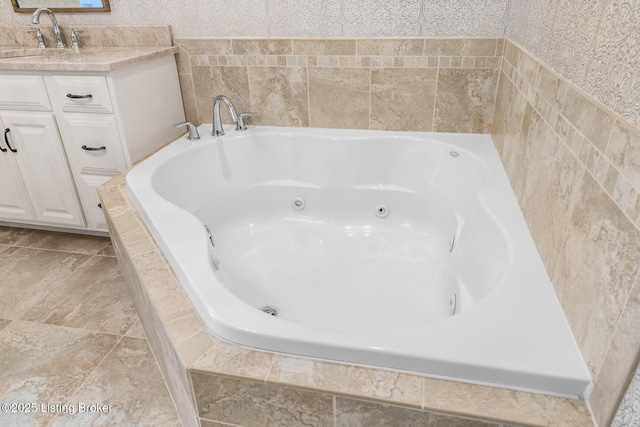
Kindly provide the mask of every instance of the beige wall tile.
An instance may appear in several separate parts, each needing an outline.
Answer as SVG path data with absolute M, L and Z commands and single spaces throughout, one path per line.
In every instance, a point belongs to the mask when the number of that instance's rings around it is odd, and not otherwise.
M 524 51 L 520 50 L 517 57 L 517 62 L 515 65 L 518 72 L 522 77 L 527 84 L 531 86 L 535 86 L 540 66 L 539 62 L 533 57 Z
M 336 427 L 376 427 L 399 426 L 426 427 L 480 427 L 499 426 L 496 424 L 439 415 L 427 412 L 349 399 L 338 397 L 336 401 Z
M 181 53 L 183 50 L 189 55 L 232 55 L 232 45 L 230 39 L 201 39 L 179 38 L 174 40 L 175 44 L 179 46 Z
M 503 55 L 504 59 L 508 61 L 511 65 L 515 67 L 518 62 L 518 58 L 520 50 L 514 43 L 507 39 L 505 43 Z
M 519 135 L 513 138 L 510 144 L 504 144 L 501 154 L 501 159 L 511 183 L 512 188 L 519 203 L 523 196 L 527 170 L 527 153 L 524 148 L 526 145 L 529 131 L 535 116 L 539 116 L 535 109 L 527 102 L 524 112 L 522 124 Z
M 293 39 L 293 55 L 356 55 L 356 39 Z
M 250 111 L 249 81 L 246 67 L 225 67 L 221 66 L 203 67 L 192 67 L 193 81 L 199 123 L 212 123 L 213 102 L 213 98 L 218 95 L 225 95 L 229 97 L 234 104 L 237 111 Z M 223 123 L 231 123 L 226 109 L 222 108 Z
M 200 123 L 198 116 L 198 112 L 195 92 L 193 84 L 193 77 L 191 73 L 187 74 L 178 74 L 181 88 L 183 104 L 185 112 L 186 120 L 193 122 L 197 127 Z
M 589 174 L 584 174 L 563 248 L 560 255 L 553 281 L 561 303 L 586 362 L 593 376 L 597 378 L 600 370 L 619 316 L 629 295 L 640 265 L 637 261 L 640 257 L 640 231 L 631 224 L 609 197 Z
M 361 55 L 378 56 L 382 55 L 395 56 L 419 56 L 423 54 L 424 44 L 424 39 L 357 39 L 357 54 Z
M 209 372 L 216 372 L 224 375 L 254 379 L 266 379 L 273 364 L 275 356 L 272 352 L 259 351 L 223 341 L 219 339 L 215 339 L 211 348 L 189 366 L 191 373 L 196 372 L 204 373 Z
M 602 366 L 595 381 L 594 388 L 589 400 L 596 419 L 601 426 L 608 426 L 613 418 L 619 403 L 623 396 L 629 382 L 633 376 L 640 357 L 640 334 L 638 334 L 638 325 L 640 325 L 640 275 L 637 276 L 635 284 L 618 323 Z
M 233 39 L 232 42 L 233 55 L 289 55 L 293 54 L 292 47 L 292 43 L 291 39 Z
M 569 88 L 566 95 L 565 101 L 563 106 L 562 113 L 568 120 L 572 124 L 588 139 L 600 150 L 604 152 L 614 123 L 614 118 L 607 112 L 594 102 L 590 100 L 573 88 Z
M 434 131 L 447 132 L 461 132 L 488 133 L 490 129 L 496 92 L 498 76 L 498 70 L 474 70 L 440 69 L 438 79 L 436 105 L 434 120 Z
M 190 57 L 189 53 L 185 48 L 185 47 L 178 44 L 177 46 L 179 50 L 175 57 L 176 57 L 176 61 L 178 73 L 190 73 Z
M 586 404 L 580 400 L 546 396 L 542 395 L 493 387 L 434 379 L 425 378 L 424 393 L 424 410 L 442 413 L 455 413 L 459 411 L 455 408 L 463 408 L 468 417 L 480 419 L 495 419 L 505 423 L 517 425 L 577 427 L 591 426 L 591 415 Z M 436 425 L 446 427 L 446 423 Z
M 536 84 L 536 88 L 540 93 L 557 111 L 561 110 L 568 88 L 568 84 L 561 79 L 554 73 L 544 65 L 540 65 Z
M 612 130 L 610 139 L 605 154 L 611 161 L 629 180 L 636 189 L 640 189 L 640 132 L 625 122 L 617 120 Z
M 251 123 L 264 125 L 285 126 L 309 126 L 307 75 L 306 67 L 248 67 L 251 111 L 258 112 L 257 116 L 251 118 Z
M 517 145 L 527 104 L 526 100 L 504 73 L 501 73 L 496 98 L 495 106 L 491 128 L 491 135 L 498 151 L 502 155 L 505 145 Z M 517 148 L 517 146 L 508 148 L 510 149 Z
M 524 184 L 518 199 L 532 236 L 550 277 L 553 275 L 557 258 L 563 242 L 565 231 L 569 222 L 575 197 L 584 169 L 577 159 L 557 137 L 539 115 L 534 115 L 526 139 L 526 144 L 523 148 L 527 154 L 527 161 Z
M 308 358 L 277 355 L 267 379 L 267 383 L 286 384 L 323 391 L 329 394 L 345 394 L 385 402 L 392 402 L 420 409 L 422 401 L 422 377 L 404 374 L 399 372 L 377 370 L 364 367 Z
M 371 71 L 371 107 L 370 128 L 374 129 L 395 130 L 432 131 L 433 109 L 436 89 L 437 69 L 386 69 L 375 69 Z
M 453 38 L 451 39 L 424 39 L 424 49 L 423 54 L 426 56 L 492 56 L 496 55 L 496 44 L 498 39 Z
M 308 68 L 309 97 L 309 126 L 314 127 L 367 129 L 369 125 L 370 70 L 366 69 L 350 68 Z
M 243 425 L 247 427 L 258 427 L 282 425 L 301 425 L 313 427 L 333 427 L 333 398 L 329 395 L 310 392 L 256 382 L 247 381 L 224 377 L 194 373 L 192 377 L 194 390 L 200 416 L 209 420 Z

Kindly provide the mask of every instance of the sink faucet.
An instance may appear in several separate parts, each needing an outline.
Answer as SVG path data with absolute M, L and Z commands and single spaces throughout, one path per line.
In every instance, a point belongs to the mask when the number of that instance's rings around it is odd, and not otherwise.
M 237 125 L 239 120 L 235 109 L 232 103 L 229 98 L 223 95 L 219 95 L 214 98 L 213 111 L 213 126 L 212 135 L 217 136 L 221 136 L 225 134 L 222 123 L 221 115 L 220 110 L 220 105 L 223 101 L 227 106 L 229 110 L 232 121 Z
M 33 14 L 31 20 L 32 24 L 39 25 L 40 15 L 43 13 L 47 14 L 50 18 L 52 22 L 55 35 L 57 39 L 57 43 L 56 48 L 66 48 L 62 39 L 60 28 L 54 14 L 50 9 L 42 7 L 36 10 Z

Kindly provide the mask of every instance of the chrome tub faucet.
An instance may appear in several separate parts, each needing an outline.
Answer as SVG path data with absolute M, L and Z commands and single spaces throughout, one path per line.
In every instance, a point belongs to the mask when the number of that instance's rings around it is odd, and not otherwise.
M 259 113 L 251 112 L 236 113 L 235 108 L 229 98 L 224 95 L 219 95 L 214 98 L 213 111 L 213 124 L 212 135 L 217 136 L 221 136 L 225 134 L 222 123 L 220 109 L 220 105 L 222 102 L 226 104 L 229 110 L 231 118 L 236 125 L 235 130 L 238 131 L 248 130 L 245 123 L 245 118 L 257 115 Z
M 229 110 L 232 121 L 238 126 L 239 120 L 238 116 L 236 112 L 235 108 L 229 98 L 223 95 L 219 95 L 214 98 L 213 111 L 213 125 L 212 136 L 221 136 L 225 134 L 222 123 L 221 115 L 220 110 L 220 105 L 223 101 L 227 106 Z

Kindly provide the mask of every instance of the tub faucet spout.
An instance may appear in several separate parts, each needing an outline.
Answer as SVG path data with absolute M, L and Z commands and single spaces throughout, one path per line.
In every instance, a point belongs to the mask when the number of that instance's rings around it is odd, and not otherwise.
M 223 101 L 227 106 L 229 110 L 232 121 L 237 125 L 239 120 L 238 116 L 234 107 L 232 103 L 229 98 L 223 95 L 219 95 L 214 98 L 213 111 L 213 125 L 212 136 L 221 136 L 225 134 L 222 123 L 221 115 L 220 110 L 220 105 Z
M 39 25 L 40 15 L 43 13 L 47 14 L 50 18 L 52 22 L 55 35 L 57 39 L 57 43 L 56 48 L 65 48 L 64 42 L 63 42 L 59 25 L 55 16 L 51 10 L 45 7 L 41 7 L 34 12 L 31 20 L 32 24 Z

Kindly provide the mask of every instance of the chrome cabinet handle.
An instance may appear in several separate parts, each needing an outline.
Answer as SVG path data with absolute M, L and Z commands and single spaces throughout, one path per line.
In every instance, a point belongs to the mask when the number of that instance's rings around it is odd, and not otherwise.
M 11 131 L 9 130 L 11 129 L 7 128 L 5 130 L 5 141 L 7 141 L 7 133 Z M 5 148 L 2 148 L 0 145 L 0 152 L 4 152 L 2 153 L 9 151 Z
M 9 142 L 8 135 L 10 131 L 9 127 L 8 129 L 7 127 L 4 132 L 4 136 L 5 142 L 9 150 L 14 153 L 17 153 L 18 150 L 12 148 Z M 6 152 L 8 150 L 4 149 L 1 149 L 0 147 L 0 149 L 2 152 Z
M 92 96 L 91 94 L 83 95 L 76 95 L 69 93 L 65 96 L 71 99 L 81 99 L 92 98 Z
M 82 145 L 81 148 L 86 151 L 101 151 L 106 150 L 106 146 L 94 147 L 89 147 L 85 145 Z

